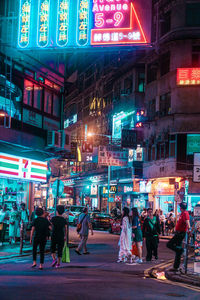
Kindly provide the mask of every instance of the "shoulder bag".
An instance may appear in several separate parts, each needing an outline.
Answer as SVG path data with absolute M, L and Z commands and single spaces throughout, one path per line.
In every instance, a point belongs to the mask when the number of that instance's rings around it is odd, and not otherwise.
M 76 229 L 78 234 L 80 232 L 82 227 L 82 223 L 85 217 L 86 217 L 86 213 L 85 215 L 80 222 L 80 223 L 77 224 L 77 228 Z

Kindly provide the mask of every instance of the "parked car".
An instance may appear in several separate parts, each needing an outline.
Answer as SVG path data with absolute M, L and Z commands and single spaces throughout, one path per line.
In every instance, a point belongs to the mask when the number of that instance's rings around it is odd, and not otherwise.
M 94 230 L 95 229 L 101 228 L 104 229 L 109 229 L 110 227 L 110 221 L 112 218 L 110 215 L 98 212 L 92 212 L 90 216 L 91 222 Z
M 84 206 L 80 206 L 72 205 L 71 207 L 70 205 L 69 211 L 69 215 L 68 220 L 70 224 L 74 224 L 74 219 L 81 213 L 82 213 Z
M 120 234 L 121 230 L 121 217 L 116 218 L 118 217 L 114 218 L 113 217 L 110 221 L 110 225 L 109 232 L 112 233 Z

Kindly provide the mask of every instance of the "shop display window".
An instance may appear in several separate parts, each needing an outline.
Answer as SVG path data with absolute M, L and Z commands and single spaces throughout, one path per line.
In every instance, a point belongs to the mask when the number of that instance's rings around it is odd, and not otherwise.
M 33 83 L 31 81 L 25 80 L 24 81 L 24 93 L 23 100 L 24 104 L 28 104 L 26 105 L 32 106 L 33 94 Z

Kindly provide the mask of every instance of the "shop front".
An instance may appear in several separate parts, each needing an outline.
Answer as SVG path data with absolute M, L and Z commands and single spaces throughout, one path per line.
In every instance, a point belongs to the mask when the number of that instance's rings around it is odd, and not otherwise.
M 32 211 L 35 203 L 34 202 L 35 194 L 37 194 L 38 188 L 38 184 L 46 183 L 47 177 L 47 163 L 36 160 L 26 158 L 12 155 L 4 153 L 0 153 L 0 205 L 7 204 L 9 208 L 10 208 L 14 202 L 18 205 L 25 203 L 27 208 Z M 41 206 L 45 204 L 40 202 Z

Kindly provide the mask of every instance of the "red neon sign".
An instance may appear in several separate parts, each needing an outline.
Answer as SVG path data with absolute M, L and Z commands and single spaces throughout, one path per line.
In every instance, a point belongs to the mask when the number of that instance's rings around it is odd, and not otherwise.
M 200 85 L 200 68 L 178 68 L 177 71 L 177 85 Z
M 94 17 L 94 27 L 91 31 L 91 45 L 99 45 L 122 44 L 146 44 L 147 42 L 146 38 L 139 19 L 134 6 L 131 0 L 93 0 L 92 10 Z

